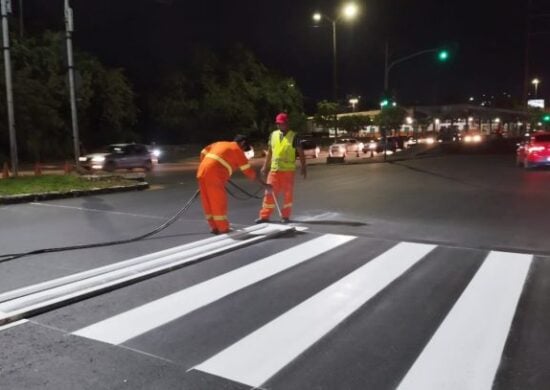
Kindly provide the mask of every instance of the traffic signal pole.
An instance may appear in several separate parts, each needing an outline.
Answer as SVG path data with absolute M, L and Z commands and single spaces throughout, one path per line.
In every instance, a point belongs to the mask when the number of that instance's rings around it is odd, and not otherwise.
M 16 137 L 15 128 L 14 105 L 13 97 L 12 76 L 8 21 L 8 13 L 11 12 L 11 0 L 1 0 L 2 34 L 3 32 L 3 45 L 4 63 L 6 86 L 6 97 L 10 145 L 11 166 L 14 177 L 18 177 L 18 158 Z

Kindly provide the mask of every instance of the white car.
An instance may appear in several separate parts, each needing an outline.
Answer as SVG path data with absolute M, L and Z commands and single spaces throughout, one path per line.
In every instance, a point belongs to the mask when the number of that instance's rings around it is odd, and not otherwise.
M 344 158 L 348 155 L 355 154 L 358 158 L 364 147 L 364 144 L 354 139 L 348 138 L 350 139 L 344 139 L 338 140 L 329 146 L 329 157 L 336 158 Z

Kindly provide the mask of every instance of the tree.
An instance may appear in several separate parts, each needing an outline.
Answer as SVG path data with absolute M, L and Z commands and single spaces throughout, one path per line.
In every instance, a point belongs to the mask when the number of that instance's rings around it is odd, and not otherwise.
M 314 117 L 314 122 L 319 125 L 328 132 L 331 127 L 336 129 L 338 121 L 337 119 L 338 107 L 338 103 L 337 103 L 324 100 L 317 103 L 317 112 Z
M 278 75 L 270 71 L 254 57 L 252 53 L 239 46 L 220 57 L 209 51 L 202 49 L 196 51 L 190 64 L 185 68 L 177 71 L 164 82 L 156 93 L 157 97 L 151 106 L 159 126 L 169 128 L 168 139 L 209 142 L 218 139 L 228 139 L 238 132 L 265 138 L 273 126 L 273 119 L 278 112 L 284 111 L 289 113 L 294 125 L 305 129 L 305 120 L 303 116 L 303 99 L 293 80 Z
M 379 114 L 375 118 L 374 123 L 379 126 L 382 135 L 387 135 L 387 130 L 399 130 L 404 122 L 405 118 L 407 114 L 406 110 L 401 107 L 398 106 L 394 107 L 389 107 L 381 110 Z
M 47 31 L 39 36 L 30 36 L 22 40 L 13 39 L 12 58 L 15 117 L 19 154 L 24 159 L 66 158 L 72 154 L 72 137 L 66 67 L 64 55 L 64 39 L 61 33 Z M 77 72 L 77 105 L 79 117 L 80 138 L 85 145 L 93 147 L 106 143 L 136 139 L 135 135 L 131 130 L 136 122 L 137 114 L 132 87 L 121 69 L 107 69 L 95 58 L 85 53 L 77 51 L 75 57 Z M 7 124 L 3 120 L 0 124 L 0 145 L 6 145 Z M 0 94 L 0 114 L 5 110 L 5 94 Z M 0 88 L 5 89 L 4 79 L 0 77 Z M 0 69 L 3 72 L 3 62 Z
M 338 120 L 338 124 L 339 128 L 343 129 L 350 133 L 358 133 L 362 129 L 370 125 L 372 121 L 371 121 L 370 117 L 363 115 L 351 115 L 347 116 L 343 116 Z

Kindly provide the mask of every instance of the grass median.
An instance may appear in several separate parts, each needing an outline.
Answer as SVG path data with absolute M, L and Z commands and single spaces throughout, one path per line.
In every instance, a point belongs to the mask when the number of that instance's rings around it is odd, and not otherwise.
M 129 180 L 114 176 L 104 177 L 98 180 L 94 180 L 74 175 L 45 175 L 41 176 L 21 176 L 16 178 L 0 179 L 0 196 L 8 196 L 29 194 L 58 192 L 68 192 L 76 190 L 86 190 L 110 188 L 120 186 L 126 186 L 135 185 L 135 181 Z

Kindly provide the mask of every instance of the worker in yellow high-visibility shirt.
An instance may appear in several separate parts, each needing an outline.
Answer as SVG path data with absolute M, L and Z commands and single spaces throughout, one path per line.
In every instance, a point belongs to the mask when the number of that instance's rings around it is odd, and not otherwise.
M 300 157 L 301 173 L 305 180 L 307 176 L 307 171 L 305 157 L 298 138 L 295 132 L 289 129 L 288 116 L 286 113 L 281 113 L 276 116 L 275 122 L 279 129 L 272 132 L 268 141 L 269 147 L 261 172 L 265 175 L 269 168 L 269 173 L 267 177 L 267 183 L 272 185 L 272 191 L 266 191 L 261 209 L 256 223 L 268 222 L 271 214 L 275 207 L 275 197 L 283 195 L 283 203 L 281 209 L 281 218 L 283 223 L 289 222 L 292 211 L 293 201 L 294 181 L 296 166 L 296 154 Z

